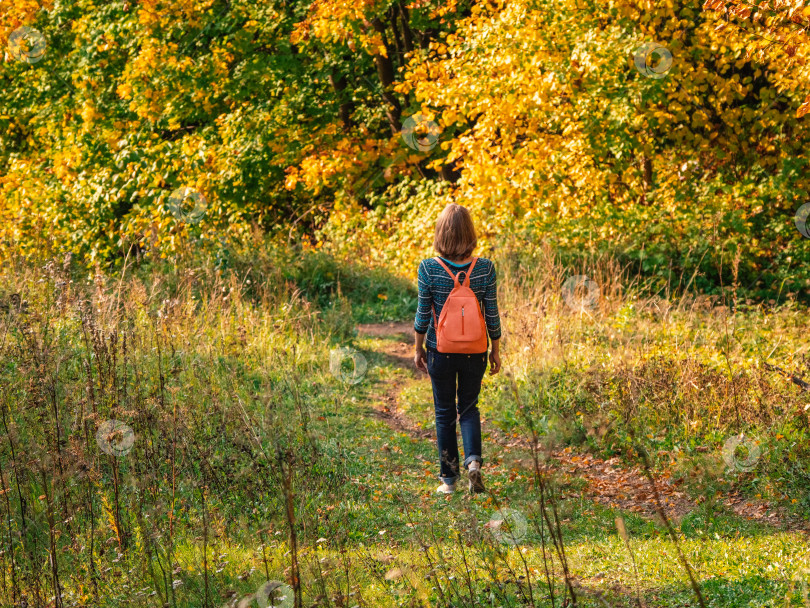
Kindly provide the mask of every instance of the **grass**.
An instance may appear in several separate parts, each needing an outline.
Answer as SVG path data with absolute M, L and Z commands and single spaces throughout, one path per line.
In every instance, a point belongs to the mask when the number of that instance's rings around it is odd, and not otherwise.
M 518 446 L 485 453 L 488 495 L 437 497 L 434 443 L 390 428 L 377 412 L 384 399 L 398 392 L 401 407 L 416 427 L 432 428 L 429 386 L 385 354 L 393 337 L 362 338 L 353 333 L 356 321 L 406 319 L 412 293 L 404 282 L 377 271 L 365 280 L 356 269 L 318 254 L 300 256 L 293 271 L 271 251 L 258 250 L 248 259 L 231 258 L 231 272 L 203 264 L 181 263 L 172 271 L 81 278 L 68 267 L 13 264 L 3 268 L 0 387 L 0 604 L 12 606 L 132 606 L 211 607 L 261 604 L 257 592 L 268 579 L 294 586 L 305 606 L 561 606 L 573 593 L 581 606 L 633 606 L 637 592 L 647 606 L 698 606 L 676 548 L 683 550 L 709 606 L 803 606 L 802 584 L 790 581 L 809 561 L 807 537 L 743 520 L 706 501 L 676 524 L 677 547 L 659 521 L 587 500 L 581 478 L 532 470 L 530 454 Z M 701 310 L 695 303 L 635 298 L 618 290 L 619 276 L 601 275 L 604 297 L 596 311 L 571 315 L 554 290 L 554 264 L 530 286 L 518 278 L 519 262 L 506 256 L 500 265 L 506 365 L 524 406 L 520 408 L 507 376 L 487 378 L 480 403 L 490 431 L 527 437 L 528 419 L 543 446 L 572 446 L 638 463 L 637 451 L 647 449 L 657 469 L 697 470 L 686 483 L 696 495 L 737 490 L 769 497 L 801 514 L 807 505 L 797 495 L 805 485 L 806 437 L 801 416 L 787 417 L 803 404 L 801 393 L 781 378 L 743 367 L 751 353 L 775 345 L 771 360 L 788 367 L 802 358 L 799 309 Z M 743 429 L 769 437 L 757 470 L 742 474 L 724 472 L 719 452 L 724 436 Z M 330 352 L 342 346 L 360 350 L 369 368 L 358 384 L 345 383 L 330 371 Z M 136 433 L 132 450 L 117 457 L 105 453 L 95 431 L 106 420 L 124 421 Z M 622 516 L 639 576 L 614 521 Z M 499 507 L 519 514 L 493 529 Z M 351 289 L 337 282 L 338 271 L 357 274 Z M 517 532 L 524 537 L 513 547 L 507 533 Z

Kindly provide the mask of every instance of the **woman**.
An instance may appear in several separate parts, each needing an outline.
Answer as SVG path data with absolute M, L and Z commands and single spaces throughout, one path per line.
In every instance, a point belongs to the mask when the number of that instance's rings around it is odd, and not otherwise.
M 485 258 L 473 259 L 472 254 L 477 244 L 475 229 L 469 212 L 465 207 L 450 203 L 439 216 L 435 230 L 434 247 L 440 255 L 441 262 L 434 258 L 423 260 L 418 268 L 418 307 L 415 321 L 416 343 L 415 364 L 418 369 L 431 375 L 434 400 L 441 483 L 436 492 L 452 494 L 459 475 L 459 457 L 456 429 L 457 414 L 460 424 L 465 456 L 463 463 L 468 473 L 470 492 L 485 492 L 481 474 L 482 454 L 480 417 L 477 405 L 483 376 L 487 366 L 487 352 L 472 354 L 439 353 L 437 349 L 437 340 L 434 322 L 441 316 L 442 308 L 456 282 L 451 274 L 466 284 L 468 270 L 473 266 L 469 278 L 469 285 L 483 309 L 487 332 L 491 341 L 489 357 L 491 375 L 500 371 L 499 341 L 501 334 L 496 288 L 496 273 L 493 263 Z

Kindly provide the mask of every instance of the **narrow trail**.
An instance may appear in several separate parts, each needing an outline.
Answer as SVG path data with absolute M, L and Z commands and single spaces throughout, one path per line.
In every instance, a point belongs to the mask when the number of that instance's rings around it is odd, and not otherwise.
M 620 509 L 651 518 L 658 518 L 655 500 L 649 481 L 639 468 L 627 468 L 618 458 L 604 459 L 568 447 L 551 453 L 542 465 L 547 470 L 556 472 L 565 482 L 579 478 L 585 482 L 583 496 L 605 506 Z M 382 338 L 376 342 L 382 350 L 374 350 L 384 361 L 405 372 L 405 379 L 397 379 L 387 382 L 385 389 L 374 397 L 373 414 L 387 423 L 391 429 L 419 439 L 435 441 L 434 430 L 422 428 L 400 410 L 400 395 L 404 388 L 420 381 L 427 381 L 427 376 L 414 368 L 413 361 L 413 328 L 409 322 L 365 324 L 357 326 L 361 337 Z M 726 494 L 719 498 L 719 503 L 739 517 L 757 522 L 780 530 L 810 534 L 810 523 L 790 516 L 783 508 L 773 507 L 764 501 L 747 499 L 738 494 Z M 655 481 L 656 487 L 668 517 L 676 522 L 700 507 L 697 501 L 680 489 L 680 482 L 672 479 L 670 471 L 656 472 Z M 517 463 L 528 469 L 534 468 L 530 458 L 531 446 L 527 438 L 510 435 L 488 424 L 482 414 L 485 441 L 491 441 L 504 451 L 520 451 L 528 457 L 515 459 Z
M 436 436 L 430 431 L 421 429 L 404 415 L 399 409 L 399 396 L 405 384 L 417 381 L 417 372 L 420 376 L 427 377 L 414 368 L 413 361 L 412 325 L 408 323 L 383 323 L 379 324 L 368 324 L 357 326 L 360 336 L 384 338 L 393 337 L 402 337 L 399 341 L 384 340 L 385 351 L 376 351 L 382 356 L 384 360 L 407 372 L 408 380 L 404 382 L 399 380 L 391 381 L 384 392 L 377 395 L 377 399 L 382 405 L 373 409 L 374 415 L 382 419 L 394 430 L 407 433 L 413 437 L 423 439 L 430 439 Z

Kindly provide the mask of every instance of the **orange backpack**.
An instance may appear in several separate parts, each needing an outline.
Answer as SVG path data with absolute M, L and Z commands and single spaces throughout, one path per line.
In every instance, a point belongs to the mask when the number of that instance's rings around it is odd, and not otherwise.
M 437 324 L 434 310 L 433 316 L 437 339 L 437 350 L 441 353 L 451 353 L 474 354 L 487 352 L 488 340 L 486 324 L 477 297 L 470 287 L 470 278 L 478 258 L 474 258 L 468 271 L 461 271 L 466 273 L 463 285 L 441 259 L 436 256 L 435 260 L 453 277 L 454 286 L 443 307 Z

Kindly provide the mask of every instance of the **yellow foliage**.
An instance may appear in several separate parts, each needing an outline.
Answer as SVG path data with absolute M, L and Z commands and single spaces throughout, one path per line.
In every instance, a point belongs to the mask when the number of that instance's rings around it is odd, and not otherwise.
M 24 25 L 29 25 L 38 11 L 50 9 L 53 5 L 53 0 L 0 0 L 0 44 L 4 50 L 7 47 L 9 36 L 16 29 Z
M 372 14 L 384 5 L 378 0 L 314 0 L 309 9 L 306 19 L 296 25 L 290 40 L 295 44 L 304 44 L 312 37 L 324 43 L 347 43 L 354 51 L 359 43 L 360 49 L 371 55 L 379 54 L 386 56 L 386 51 L 381 36 L 373 30 L 370 20 Z

